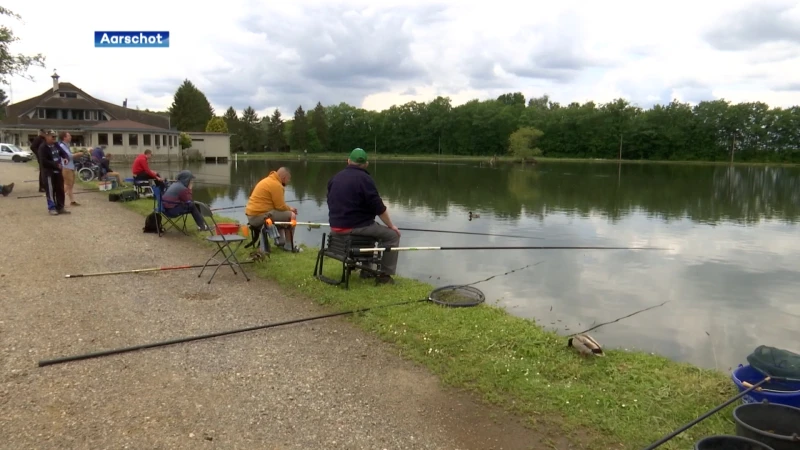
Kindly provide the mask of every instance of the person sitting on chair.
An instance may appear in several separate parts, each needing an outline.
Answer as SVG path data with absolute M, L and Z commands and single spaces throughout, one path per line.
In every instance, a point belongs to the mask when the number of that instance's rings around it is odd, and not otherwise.
M 108 177 L 113 177 L 117 179 L 117 183 L 119 187 L 128 187 L 123 182 L 121 175 L 113 170 L 110 166 L 110 161 L 112 154 L 108 153 L 100 160 L 101 176 L 104 179 L 108 179 Z
M 286 204 L 284 196 L 285 186 L 291 181 L 291 175 L 289 169 L 281 166 L 277 171 L 272 171 L 255 186 L 248 200 L 245 211 L 249 225 L 253 228 L 259 228 L 264 226 L 265 220 L 269 218 L 274 222 L 288 222 L 296 219 L 297 209 Z M 276 225 L 280 236 L 275 241 L 275 245 L 287 251 L 291 251 L 296 253 L 302 251 L 297 247 L 292 248 L 293 238 L 293 228 L 289 225 Z M 287 233 L 289 236 L 287 241 Z
M 189 213 L 192 215 L 198 227 L 198 231 L 210 231 L 200 212 L 193 202 L 192 191 L 194 175 L 189 170 L 183 170 L 177 174 L 177 181 L 171 184 L 162 197 L 162 204 L 166 215 L 173 218 Z
M 91 160 L 97 164 L 100 164 L 102 160 L 105 156 L 104 150 L 104 146 L 98 146 L 93 149 L 90 151 Z
M 163 194 L 166 187 L 164 181 L 158 173 L 152 171 L 149 167 L 148 161 L 152 156 L 152 150 L 146 149 L 144 152 L 136 157 L 132 165 L 132 173 L 135 181 L 154 180 L 156 185 L 161 189 Z
M 393 223 L 378 191 L 374 181 L 368 171 L 367 153 L 362 148 L 356 148 L 350 153 L 346 167 L 331 178 L 327 186 L 327 203 L 329 211 L 329 223 L 332 233 L 343 235 L 349 234 L 374 238 L 384 247 L 397 247 L 400 241 L 400 231 Z M 396 274 L 398 252 L 383 252 L 381 263 L 383 273 L 376 279 L 380 283 L 394 284 L 391 276 Z M 379 216 L 385 226 L 376 223 L 375 216 Z M 361 270 L 361 277 L 367 278 L 372 275 Z

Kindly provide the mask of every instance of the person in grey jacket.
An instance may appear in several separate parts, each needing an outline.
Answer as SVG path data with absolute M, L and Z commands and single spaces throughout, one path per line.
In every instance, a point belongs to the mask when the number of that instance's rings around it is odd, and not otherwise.
M 198 231 L 208 231 L 208 227 L 198 209 L 194 204 L 192 197 L 192 188 L 194 176 L 189 170 L 183 170 L 177 174 L 177 181 L 171 184 L 162 196 L 162 203 L 165 214 L 171 217 L 178 217 L 184 214 L 190 213 L 193 217 L 198 227 Z

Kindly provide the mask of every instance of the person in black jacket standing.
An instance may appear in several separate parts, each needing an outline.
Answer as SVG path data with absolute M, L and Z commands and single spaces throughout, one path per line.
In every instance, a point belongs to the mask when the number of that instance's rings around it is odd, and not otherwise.
M 68 159 L 68 156 L 60 146 L 56 144 L 56 131 L 50 130 L 45 134 L 44 141 L 38 149 L 39 161 L 45 184 L 45 191 L 47 199 L 48 211 L 50 215 L 69 214 L 71 213 L 64 209 L 65 203 L 65 196 L 64 181 L 62 172 L 62 159 Z
M 45 183 L 39 156 L 38 152 L 39 148 L 45 141 L 45 130 L 40 128 L 38 136 L 31 142 L 30 148 L 37 160 L 37 163 L 39 163 L 39 192 L 45 192 Z

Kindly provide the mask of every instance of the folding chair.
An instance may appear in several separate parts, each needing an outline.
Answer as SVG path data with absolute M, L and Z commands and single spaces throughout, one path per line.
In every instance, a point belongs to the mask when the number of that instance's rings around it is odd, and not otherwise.
M 171 217 L 167 215 L 163 206 L 161 188 L 156 185 L 152 185 L 151 187 L 153 195 L 154 206 L 153 207 L 153 211 L 162 218 L 162 224 L 159 228 L 159 237 L 166 233 L 167 229 L 167 226 L 171 226 L 184 234 L 184 235 L 189 236 L 186 226 L 186 220 L 190 214 L 188 212 L 177 217 Z M 165 220 L 167 224 L 163 224 Z
M 236 253 L 246 238 L 237 234 L 216 234 L 218 230 L 217 224 L 208 205 L 201 202 L 194 202 L 204 219 L 210 219 L 210 224 L 206 222 L 210 227 L 212 235 L 205 238 L 207 241 L 215 243 L 218 247 L 217 251 L 206 261 L 198 277 L 200 277 L 210 261 L 219 262 L 214 258 L 221 252 L 225 259 L 217 265 L 213 272 L 211 277 L 208 281 L 209 285 L 222 264 L 230 266 L 235 276 L 238 275 L 234 266 L 237 266 L 249 283 L 249 278 L 236 257 Z M 236 243 L 235 247 L 230 244 Z

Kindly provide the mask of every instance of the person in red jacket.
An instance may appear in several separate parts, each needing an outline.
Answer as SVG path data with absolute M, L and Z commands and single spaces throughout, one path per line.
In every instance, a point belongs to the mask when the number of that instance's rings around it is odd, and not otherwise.
M 133 162 L 132 169 L 132 173 L 135 181 L 155 180 L 155 184 L 164 192 L 165 186 L 163 180 L 158 173 L 152 171 L 149 167 L 148 161 L 152 156 L 152 152 L 150 149 L 146 149 L 143 154 L 138 155 Z

